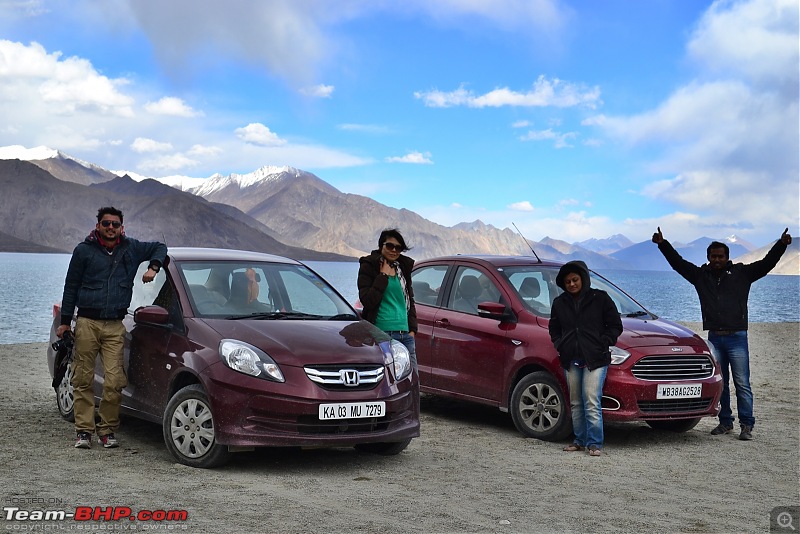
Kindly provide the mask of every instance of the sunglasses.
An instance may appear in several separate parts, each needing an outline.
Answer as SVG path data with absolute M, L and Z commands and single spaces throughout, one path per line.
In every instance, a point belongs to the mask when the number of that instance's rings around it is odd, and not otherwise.
M 403 246 L 399 244 L 389 243 L 391 242 L 386 242 L 382 245 L 389 251 L 393 251 L 402 252 L 403 250 Z
M 122 223 L 118 221 L 103 220 L 99 222 L 101 226 L 107 228 L 112 225 L 115 229 L 122 226 Z

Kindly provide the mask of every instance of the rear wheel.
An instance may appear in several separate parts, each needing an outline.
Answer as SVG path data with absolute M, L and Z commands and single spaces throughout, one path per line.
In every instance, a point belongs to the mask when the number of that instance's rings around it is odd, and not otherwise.
M 74 390 L 71 382 L 72 372 L 72 362 L 68 363 L 66 371 L 60 383 L 55 387 L 57 407 L 62 418 L 70 422 L 74 422 Z
M 539 371 L 527 375 L 518 382 L 512 393 L 509 410 L 516 428 L 526 436 L 548 441 L 556 441 L 566 438 L 572 430 L 569 403 L 555 378 L 547 372 Z
M 677 433 L 686 432 L 692 429 L 700 422 L 701 418 L 695 418 L 693 419 L 669 420 L 647 420 L 646 422 L 652 429 L 675 432 Z
M 367 443 L 359 444 L 355 445 L 355 449 L 362 452 L 377 454 L 387 456 L 396 455 L 405 450 L 412 440 L 410 438 L 399 442 Z
M 209 400 L 203 388 L 198 383 L 184 387 L 169 400 L 163 419 L 163 434 L 168 450 L 180 463 L 193 467 L 206 468 L 218 467 L 226 463 L 231 457 L 227 447 L 216 442 L 214 420 Z

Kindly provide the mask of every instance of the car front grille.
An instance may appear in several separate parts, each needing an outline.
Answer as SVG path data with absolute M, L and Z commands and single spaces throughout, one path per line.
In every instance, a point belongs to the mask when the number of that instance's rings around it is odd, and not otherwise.
M 302 416 L 298 418 L 297 430 L 301 434 L 321 434 L 340 435 L 381 432 L 388 430 L 390 421 L 385 417 L 380 418 L 358 419 L 352 419 L 321 421 L 316 417 L 312 416 Z
M 349 366 L 328 365 L 324 366 L 308 366 L 304 368 L 307 377 L 324 389 L 334 391 L 350 391 L 369 390 L 374 388 L 380 383 L 384 376 L 386 369 L 382 366 L 378 367 L 372 366 Z
M 644 413 L 656 414 L 670 412 L 701 412 L 706 410 L 711 406 L 712 398 L 700 398 L 698 399 L 664 399 L 648 401 L 638 401 L 639 408 Z
M 682 356 L 665 355 L 661 356 L 646 356 L 633 365 L 631 372 L 638 379 L 655 381 L 676 380 L 691 380 L 704 379 L 713 376 L 714 370 L 714 361 L 707 355 L 690 355 Z

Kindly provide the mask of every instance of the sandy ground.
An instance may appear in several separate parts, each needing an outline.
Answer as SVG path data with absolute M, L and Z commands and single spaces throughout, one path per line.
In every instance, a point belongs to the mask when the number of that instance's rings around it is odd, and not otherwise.
M 219 470 L 192 469 L 173 462 L 163 443 L 160 427 L 130 418 L 123 419 L 120 449 L 73 449 L 73 427 L 59 417 L 45 362 L 45 344 L 0 345 L 0 472 L 2 476 L 3 530 L 17 532 L 64 530 L 139 530 L 209 532 L 382 532 L 462 533 L 467 532 L 770 532 L 770 513 L 775 507 L 800 506 L 800 385 L 798 355 L 799 323 L 752 324 L 750 342 L 757 423 L 752 442 L 740 442 L 736 435 L 710 436 L 717 420 L 706 418 L 693 430 L 683 434 L 655 431 L 643 424 L 607 425 L 605 455 L 599 458 L 561 451 L 562 445 L 524 438 L 515 431 L 509 416 L 492 409 L 429 397 L 422 398 L 422 435 L 397 457 L 361 455 L 353 450 L 262 450 L 237 455 L 231 464 Z M 79 506 L 129 508 L 133 511 L 186 510 L 187 521 L 20 521 L 19 515 L 9 516 L 9 506 L 24 512 L 74 510 Z M 795 508 L 793 527 L 800 529 Z

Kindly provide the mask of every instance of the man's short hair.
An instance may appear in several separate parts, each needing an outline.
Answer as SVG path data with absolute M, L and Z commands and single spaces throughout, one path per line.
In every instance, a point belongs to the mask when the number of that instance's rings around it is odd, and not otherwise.
M 714 249 L 720 248 L 724 249 L 726 258 L 730 257 L 729 247 L 724 243 L 716 241 L 712 241 L 707 248 L 707 259 L 710 254 L 711 250 Z
M 103 207 L 98 210 L 97 218 L 98 224 L 105 215 L 110 215 L 119 217 L 120 222 L 123 222 L 123 212 L 113 207 L 109 206 L 110 207 Z

